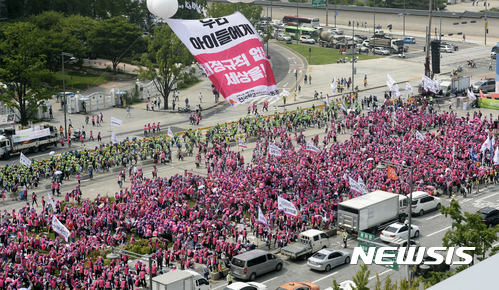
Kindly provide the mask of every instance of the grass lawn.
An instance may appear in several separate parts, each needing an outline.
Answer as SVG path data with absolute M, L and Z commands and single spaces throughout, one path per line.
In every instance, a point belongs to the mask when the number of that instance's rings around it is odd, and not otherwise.
M 336 63 L 340 56 L 338 49 L 326 48 L 322 47 L 303 44 L 287 44 L 281 43 L 285 46 L 293 50 L 302 55 L 305 59 L 309 60 L 309 47 L 311 47 L 311 60 L 309 65 L 320 65 Z M 379 58 L 380 56 L 367 55 L 363 54 L 355 54 L 359 57 L 359 61 L 368 59 Z M 348 56 L 351 60 L 351 55 L 341 55 L 343 57 Z
M 114 79 L 109 77 L 99 76 L 90 74 L 86 74 L 70 71 L 65 70 L 65 76 L 66 82 L 65 80 L 66 91 L 80 91 L 87 88 L 87 86 L 91 86 L 96 80 L 98 85 L 102 85 L 105 81 L 110 82 Z M 62 78 L 62 71 L 60 71 L 55 74 L 55 85 L 62 90 L 63 85 Z

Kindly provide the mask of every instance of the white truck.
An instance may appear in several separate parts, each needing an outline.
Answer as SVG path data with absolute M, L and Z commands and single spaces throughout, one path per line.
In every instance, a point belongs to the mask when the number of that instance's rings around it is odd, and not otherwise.
M 330 245 L 328 237 L 323 231 L 311 229 L 301 233 L 300 232 L 297 242 L 289 245 L 281 249 L 281 253 L 288 256 L 293 259 L 305 258 L 310 255 L 324 248 L 326 248 Z
M 60 139 L 57 132 L 56 128 L 48 124 L 43 124 L 27 130 L 4 129 L 3 135 L 0 136 L 0 158 L 9 159 L 10 155 L 22 152 L 23 153 L 44 151 L 51 146 L 56 146 Z
M 351 233 L 357 233 L 360 231 L 368 232 L 375 234 L 377 230 L 381 230 L 395 221 L 404 222 L 408 212 L 408 200 L 406 196 L 398 194 L 378 190 L 343 202 L 338 205 L 338 224 L 339 228 Z
M 465 77 L 461 76 L 456 78 L 448 79 L 443 79 L 439 84 L 440 88 L 439 95 L 447 95 L 447 93 L 452 94 L 453 89 L 455 93 L 459 92 L 464 91 L 464 95 L 466 96 L 466 92 L 465 91 L 469 86 L 470 88 L 470 77 Z
M 198 273 L 194 271 L 188 270 L 176 270 L 154 277 L 152 280 L 153 285 L 152 290 L 209 290 L 210 286 L 209 282 L 203 276 Z

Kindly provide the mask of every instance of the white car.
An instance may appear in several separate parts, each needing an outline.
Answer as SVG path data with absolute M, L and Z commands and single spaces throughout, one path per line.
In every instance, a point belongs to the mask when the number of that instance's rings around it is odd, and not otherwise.
M 316 43 L 315 39 L 311 38 L 309 37 L 311 36 L 306 35 L 305 36 L 301 36 L 300 38 L 300 42 L 312 44 L 315 44 Z
M 440 49 L 441 52 L 452 53 L 454 52 L 454 48 L 449 45 L 442 45 L 441 44 Z
M 401 238 L 407 238 L 408 225 L 406 225 L 402 223 L 397 222 L 388 226 L 386 229 L 381 232 L 380 236 L 381 240 L 385 241 L 386 242 L 391 242 L 396 239 Z M 411 238 L 414 237 L 418 237 L 420 233 L 419 228 L 419 227 L 415 225 L 411 225 Z
M 277 38 L 279 40 L 287 41 L 292 39 L 291 38 L 291 37 L 288 36 L 284 34 L 279 34 Z
M 365 45 L 357 44 L 356 43 L 356 47 L 357 51 L 362 52 L 369 52 L 369 47 L 363 46 Z
M 235 282 L 230 285 L 228 285 L 222 290 L 264 290 L 268 289 L 267 286 L 261 283 L 253 282 Z
M 330 33 L 332 31 L 338 33 L 336 34 L 340 35 L 344 34 L 344 30 L 340 28 L 333 28 L 329 29 Z
M 390 51 L 382 47 L 375 47 L 373 51 L 373 54 L 388 55 L 390 55 Z
M 441 207 L 441 199 L 437 197 L 431 196 L 428 193 L 420 191 L 415 191 L 417 192 L 413 192 L 412 201 L 412 212 L 417 214 L 422 215 L 426 212 L 434 210 L 439 210 Z

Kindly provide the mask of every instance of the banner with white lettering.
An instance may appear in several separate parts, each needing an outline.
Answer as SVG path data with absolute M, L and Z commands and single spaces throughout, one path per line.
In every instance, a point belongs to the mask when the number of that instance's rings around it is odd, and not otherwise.
M 111 116 L 111 118 L 110 125 L 113 126 L 119 126 L 117 127 L 121 126 L 123 121 L 119 119 L 115 118 Z
M 387 72 L 386 77 L 386 85 L 391 89 L 395 83 L 395 81 Z
M 335 77 L 331 85 L 332 92 L 332 96 L 334 96 L 336 92 L 337 88 L 337 82 Z
M 170 127 L 169 126 L 167 133 L 168 136 L 172 138 L 174 137 L 174 135 Z
M 281 153 L 281 149 L 272 143 L 270 143 L 269 146 L 269 154 L 276 156 L 282 156 Z
M 411 85 L 407 82 L 406 83 L 406 87 L 405 91 L 409 93 L 412 93 L 413 91 L 413 89 Z
M 114 131 L 112 133 L 111 139 L 113 144 L 115 144 L 119 143 L 118 139 Z
M 55 212 L 57 211 L 56 207 L 56 203 L 55 205 L 53 198 L 51 196 L 50 192 L 48 192 L 48 202 L 49 202 L 51 206 L 53 211 Z
M 241 13 L 237 12 L 231 15 L 219 18 L 210 18 L 195 20 L 167 19 L 166 22 L 189 50 L 212 82 L 225 99 L 234 107 L 247 102 L 263 97 L 278 97 L 279 93 L 271 66 L 257 32 L 248 20 Z
M 316 147 L 310 142 L 309 141 L 306 145 L 306 149 L 304 150 L 315 153 L 319 153 L 321 151 Z
M 349 176 L 349 182 L 350 188 L 351 190 L 360 194 L 363 194 L 363 190 L 359 184 L 353 179 Z
M 238 146 L 243 148 L 247 148 L 247 146 L 243 140 L 244 139 L 239 139 L 238 142 Z
M 258 208 L 258 222 L 264 224 L 264 225 L 268 225 L 268 224 L 267 220 L 262 211 L 260 205 Z
M 423 141 L 424 141 L 425 137 L 418 131 L 416 131 L 415 136 L 418 140 Z
M 0 125 L 9 124 L 14 123 L 15 121 L 15 114 L 8 114 L 6 115 L 0 115 Z
M 36 131 L 32 130 L 25 130 L 17 132 L 15 133 L 17 134 L 12 136 L 13 143 L 17 143 L 21 142 L 35 139 L 47 136 L 50 136 L 50 129 L 48 128 L 46 129 Z
M 69 230 L 59 221 L 55 215 L 54 215 L 52 220 L 52 224 L 53 230 L 64 238 L 67 243 L 71 234 Z
M 278 210 L 283 210 L 285 214 L 291 215 L 296 217 L 298 212 L 294 204 L 287 200 L 278 196 Z
M 21 151 L 20 158 L 20 164 L 23 164 L 29 168 L 30 167 L 32 162 L 31 161 L 28 157 L 26 157 Z
M 367 187 L 366 186 L 363 180 L 359 174 L 359 176 L 357 182 L 361 190 L 362 190 L 362 194 L 364 195 L 368 193 Z

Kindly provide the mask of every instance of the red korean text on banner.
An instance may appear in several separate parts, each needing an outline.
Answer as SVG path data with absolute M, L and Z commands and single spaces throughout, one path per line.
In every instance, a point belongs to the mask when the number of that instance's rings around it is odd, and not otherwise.
M 233 107 L 261 97 L 278 97 L 279 94 L 271 67 L 257 32 L 247 19 L 241 13 L 237 12 L 229 16 L 218 18 L 210 18 L 198 20 L 189 20 L 167 19 L 167 23 L 192 54 L 221 94 Z
M 390 166 L 388 166 L 387 169 L 388 173 L 388 177 L 393 180 L 397 180 L 398 178 L 397 174 L 395 170 L 396 169 Z

